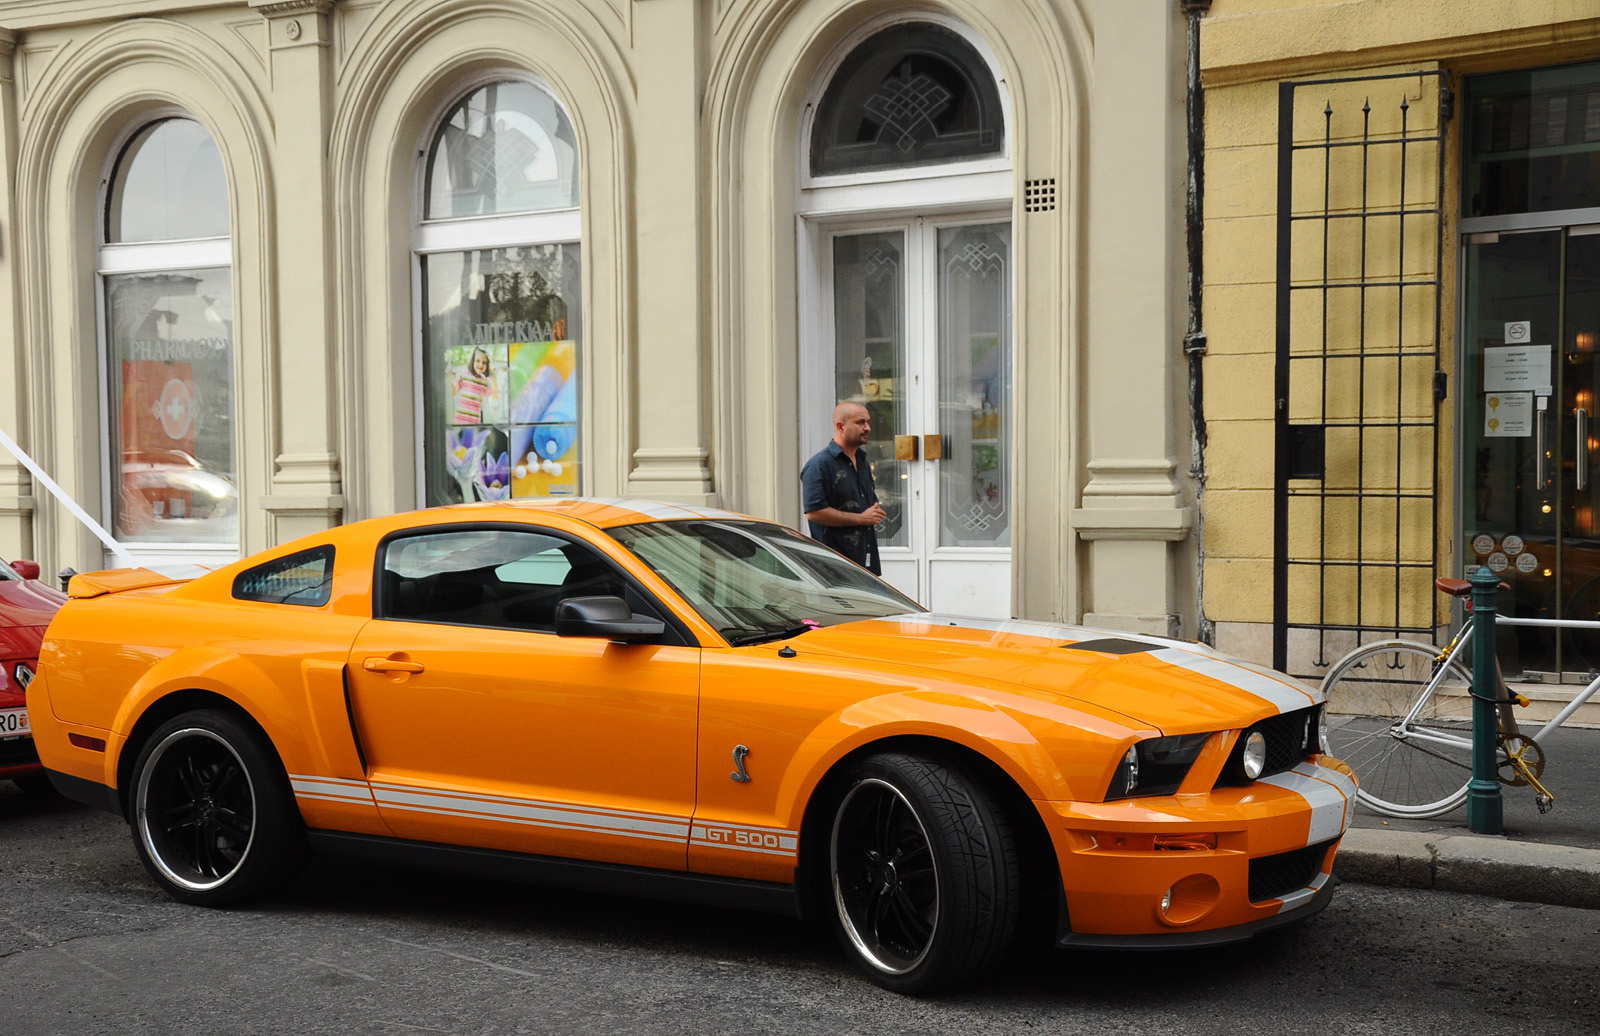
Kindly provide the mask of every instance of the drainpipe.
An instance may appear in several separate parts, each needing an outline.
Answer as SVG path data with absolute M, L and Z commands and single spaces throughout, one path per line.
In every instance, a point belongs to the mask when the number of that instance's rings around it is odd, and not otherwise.
M 1186 102 L 1187 181 L 1185 218 L 1188 279 L 1188 323 L 1183 345 L 1188 367 L 1188 398 L 1191 421 L 1191 477 L 1195 485 L 1195 503 L 1197 639 L 1212 645 L 1215 641 L 1215 626 L 1204 614 L 1204 523 L 1202 503 L 1206 479 L 1204 451 L 1207 441 L 1204 408 L 1203 359 L 1208 349 L 1202 315 L 1203 269 L 1204 97 L 1200 79 L 1200 19 L 1210 10 L 1212 0 L 1178 0 L 1187 21 Z

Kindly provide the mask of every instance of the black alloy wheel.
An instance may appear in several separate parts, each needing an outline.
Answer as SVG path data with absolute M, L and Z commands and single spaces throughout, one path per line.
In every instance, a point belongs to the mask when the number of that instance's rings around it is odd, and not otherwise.
M 293 878 L 304 858 L 305 832 L 282 768 L 263 735 L 245 722 L 222 710 L 202 710 L 177 717 L 160 727 L 146 743 L 133 770 L 130 821 L 138 853 L 148 872 L 174 898 L 195 904 L 222 905 L 258 895 Z
M 1020 878 L 1014 843 L 1008 823 L 973 779 L 938 760 L 900 753 L 887 753 L 866 759 L 852 769 L 835 813 L 829 846 L 835 923 L 841 942 L 871 978 L 886 988 L 905 993 L 923 992 L 972 979 L 992 967 L 1011 943 L 1018 919 Z

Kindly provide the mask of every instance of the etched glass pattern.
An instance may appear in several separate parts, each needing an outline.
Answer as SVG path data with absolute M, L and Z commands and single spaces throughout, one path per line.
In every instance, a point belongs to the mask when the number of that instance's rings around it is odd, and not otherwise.
M 867 39 L 845 59 L 824 93 L 814 125 L 811 143 L 811 172 L 815 175 L 861 172 L 1000 156 L 1005 146 L 1004 118 L 998 88 L 985 62 L 970 43 L 950 29 L 928 23 L 912 23 L 888 28 Z
M 940 430 L 949 451 L 940 465 L 941 545 L 956 547 L 1005 547 L 1010 545 L 1009 509 L 1010 497 L 1011 339 L 1010 224 L 998 224 L 941 229 L 938 234 L 939 272 L 939 397 Z

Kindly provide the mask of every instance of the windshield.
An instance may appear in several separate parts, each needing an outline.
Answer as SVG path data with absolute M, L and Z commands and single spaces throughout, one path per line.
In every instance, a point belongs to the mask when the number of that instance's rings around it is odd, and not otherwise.
M 698 520 L 639 524 L 611 529 L 609 534 L 653 569 L 733 645 L 794 635 L 814 627 L 925 610 L 881 580 L 831 550 L 783 526 L 753 521 Z

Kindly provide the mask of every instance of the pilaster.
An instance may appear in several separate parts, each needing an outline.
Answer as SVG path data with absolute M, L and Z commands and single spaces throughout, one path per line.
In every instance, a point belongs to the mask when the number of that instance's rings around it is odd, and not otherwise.
M 1087 556 L 1084 622 L 1111 628 L 1170 635 L 1180 632 L 1185 597 L 1178 585 L 1173 545 L 1189 538 L 1194 512 L 1173 458 L 1183 409 L 1180 343 L 1186 318 L 1183 287 L 1184 93 L 1181 62 L 1150 66 L 1150 54 L 1181 55 L 1184 26 L 1176 5 L 1098 0 L 1094 57 L 1094 96 L 1090 132 L 1089 241 L 1091 280 L 1088 305 L 1089 345 L 1085 388 L 1089 479 L 1070 518 Z
M 32 427 L 29 409 L 29 363 L 18 322 L 14 194 L 18 127 L 14 75 L 15 34 L 0 29 L 0 184 L 5 185 L 0 191 L 0 425 L 24 450 L 31 450 Z M 35 501 L 32 477 L 17 459 L 0 449 L 0 557 L 10 560 L 34 555 L 34 541 L 32 524 Z
M 269 494 L 260 502 L 268 515 L 270 541 L 275 544 L 340 523 L 344 507 L 336 432 L 338 424 L 338 368 L 333 342 L 333 266 L 330 211 L 331 197 L 327 152 L 332 114 L 331 0 L 250 0 L 267 22 L 274 136 L 272 294 L 275 307 L 272 340 L 266 345 L 272 381 L 273 461 Z
M 633 394 L 640 439 L 633 448 L 626 492 L 633 495 L 710 504 L 719 503 L 709 461 L 709 384 L 703 250 L 705 160 L 700 123 L 706 46 L 698 0 L 634 0 L 633 16 L 639 92 L 637 128 L 638 154 L 651 156 L 650 167 L 635 182 L 637 220 L 634 237 L 635 254 L 653 260 L 638 264 L 639 321 L 634 354 Z

